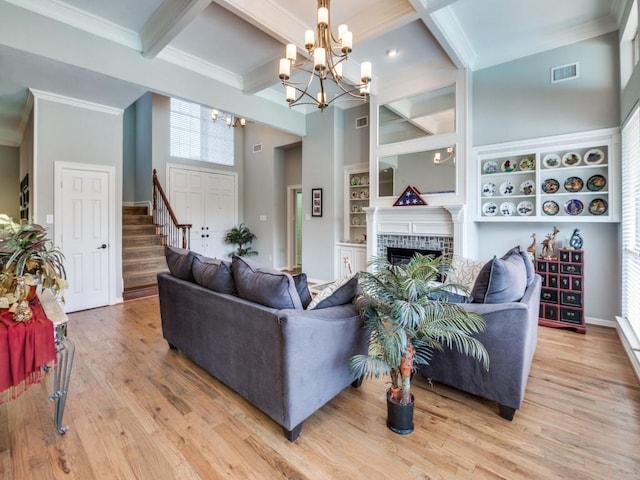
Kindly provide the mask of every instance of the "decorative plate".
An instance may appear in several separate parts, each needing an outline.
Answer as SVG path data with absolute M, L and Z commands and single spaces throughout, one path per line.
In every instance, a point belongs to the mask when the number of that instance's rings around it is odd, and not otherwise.
M 602 175 L 592 175 L 587 181 L 587 186 L 588 190 L 593 191 L 600 191 L 605 187 L 607 182 L 605 177 Z
M 359 225 L 360 225 L 360 218 L 358 217 L 353 217 L 351 221 L 352 225 L 356 226 Z
M 483 203 L 482 211 L 484 215 L 489 216 L 493 216 L 497 214 L 498 210 L 498 208 L 496 204 L 492 202 L 488 202 L 484 204 Z
M 572 176 L 567 178 L 564 183 L 564 187 L 568 193 L 569 192 L 574 193 L 579 191 L 583 189 L 584 183 L 581 178 Z
M 351 194 L 351 199 L 357 199 L 359 195 L 357 191 L 352 191 Z
M 535 156 L 533 155 L 528 155 L 520 161 L 519 165 L 519 169 L 522 171 L 527 171 L 536 169 L 535 168 Z
M 584 206 L 580 200 L 576 199 L 570 199 L 565 203 L 564 208 L 565 212 L 570 215 L 579 215 L 583 212 Z
M 517 163 L 512 160 L 507 159 L 503 162 L 501 166 L 501 170 L 506 173 L 509 173 L 514 171 L 517 167 Z
M 579 165 L 581 162 L 581 157 L 579 153 L 575 152 L 567 152 L 562 158 L 562 164 L 567 167 L 571 167 Z
M 360 199 L 365 199 L 369 198 L 369 194 L 368 190 L 364 190 L 360 192 Z
M 548 215 L 555 215 L 557 214 L 559 210 L 559 205 L 554 201 L 550 200 L 543 202 L 542 208 L 543 212 Z
M 360 206 L 358 205 L 353 205 L 352 208 L 352 212 L 354 213 L 358 213 L 360 210 Z
M 494 161 L 488 161 L 484 163 L 483 168 L 483 173 L 486 174 L 492 174 L 497 172 L 498 170 L 498 166 L 496 162 Z
M 559 183 L 556 179 L 550 178 L 552 179 L 546 179 L 542 184 L 542 190 L 544 193 L 551 194 L 556 193 L 559 189 L 560 186 Z
M 497 190 L 496 186 L 494 183 L 488 182 L 489 183 L 485 183 L 482 187 L 482 192 L 484 196 L 494 196 Z
M 527 216 L 532 214 L 534 209 L 533 203 L 529 201 L 521 201 L 517 206 L 517 213 L 520 215 Z
M 369 177 L 367 176 L 362 176 L 360 179 L 360 184 L 365 186 L 369 184 Z
M 584 161 L 586 165 L 596 165 L 602 163 L 605 157 L 603 151 L 599 149 L 593 149 L 586 152 L 584 156 Z
M 500 185 L 499 190 L 500 194 L 504 196 L 512 195 L 514 192 L 515 188 L 512 182 L 508 181 L 507 181 L 505 182 L 504 182 Z
M 535 193 L 535 184 L 533 180 L 524 180 L 520 185 L 519 192 L 525 195 L 531 195 Z
M 515 214 L 516 210 L 515 204 L 512 202 L 503 202 L 500 206 L 500 211 L 501 215 L 506 216 L 511 216 Z
M 361 182 L 360 177 L 356 176 L 355 176 L 351 178 L 351 185 L 353 186 L 357 186 L 361 184 Z
M 589 213 L 593 215 L 602 215 L 606 213 L 608 208 L 608 205 L 605 199 L 600 198 L 596 198 L 590 202 L 588 209 Z
M 547 168 L 556 168 L 560 166 L 561 164 L 561 160 L 559 155 L 555 154 L 551 153 L 553 154 L 548 154 L 544 157 L 542 161 L 543 165 Z

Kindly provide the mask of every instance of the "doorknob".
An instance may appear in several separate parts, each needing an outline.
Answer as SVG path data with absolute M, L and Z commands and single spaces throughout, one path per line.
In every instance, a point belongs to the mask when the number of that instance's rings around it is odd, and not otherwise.
M 102 244 L 102 245 L 97 248 L 100 249 L 106 249 L 107 247 L 107 245 L 106 244 Z

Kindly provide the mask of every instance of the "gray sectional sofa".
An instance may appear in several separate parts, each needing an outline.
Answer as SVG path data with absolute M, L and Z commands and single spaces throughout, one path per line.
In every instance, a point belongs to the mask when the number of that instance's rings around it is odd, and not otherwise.
M 230 263 L 167 247 L 167 261 L 171 273 L 158 273 L 159 297 L 163 336 L 172 348 L 177 349 L 282 426 L 286 437 L 291 441 L 296 440 L 301 431 L 303 421 L 351 384 L 360 386 L 349 369 L 349 360 L 353 355 L 366 353 L 367 345 L 361 318 L 351 300 L 357 291 L 342 291 L 340 304 L 334 305 L 330 300 L 312 310 L 303 309 L 303 304 L 310 300 L 307 287 L 295 281 L 291 275 L 262 267 L 238 256 Z M 334 292 L 333 300 L 340 297 L 340 292 Z

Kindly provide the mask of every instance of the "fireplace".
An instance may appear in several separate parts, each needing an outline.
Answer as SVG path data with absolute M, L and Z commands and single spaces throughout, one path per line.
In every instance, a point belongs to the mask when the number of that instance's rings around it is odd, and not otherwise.
M 387 258 L 390 263 L 394 265 L 406 263 L 413 257 L 415 253 L 418 253 L 425 256 L 432 256 L 439 257 L 442 255 L 442 251 L 437 250 L 421 249 L 409 248 L 387 247 Z

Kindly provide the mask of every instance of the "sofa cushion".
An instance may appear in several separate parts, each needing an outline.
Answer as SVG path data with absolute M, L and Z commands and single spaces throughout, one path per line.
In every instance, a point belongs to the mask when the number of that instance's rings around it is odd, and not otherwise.
M 445 282 L 445 284 L 457 284 L 463 286 L 470 292 L 473 287 L 477 277 L 486 262 L 471 259 L 460 256 L 454 254 L 451 263 L 451 270 L 447 275 Z
M 165 256 L 170 273 L 174 276 L 180 279 L 193 282 L 194 278 L 192 272 L 193 254 L 188 250 L 171 246 L 165 246 Z
M 478 303 L 502 303 L 519 301 L 524 295 L 527 284 L 527 274 L 525 265 L 521 255 L 511 255 L 502 259 L 495 257 L 484 265 L 474 285 L 472 292 L 473 302 Z
M 235 295 L 237 292 L 234 281 L 231 268 L 231 263 L 218 259 L 214 259 L 192 252 L 193 256 L 192 271 L 195 282 L 204 287 L 216 292 Z
M 536 274 L 534 265 L 532 260 L 528 253 L 522 251 L 519 245 L 514 247 L 505 254 L 502 258 L 504 259 L 511 255 L 518 255 L 522 258 L 525 265 L 527 276 L 527 287 L 532 284 Z
M 266 267 L 242 257 L 233 254 L 232 261 L 232 272 L 238 294 L 241 298 L 258 303 L 265 306 L 277 309 L 302 309 L 301 301 L 292 276 L 285 272 Z
M 343 277 L 320 291 L 307 307 L 307 310 L 316 309 L 321 309 L 351 303 L 354 297 L 360 293 L 360 288 L 358 280 L 358 273 L 349 276 Z
M 294 282 L 301 301 L 302 306 L 305 310 L 309 304 L 312 300 L 310 291 L 308 287 L 308 281 L 306 273 L 301 273 L 293 276 Z

